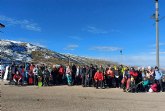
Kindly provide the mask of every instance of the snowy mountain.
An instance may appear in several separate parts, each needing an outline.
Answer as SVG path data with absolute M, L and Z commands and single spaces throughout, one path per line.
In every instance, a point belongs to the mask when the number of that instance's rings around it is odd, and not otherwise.
M 70 63 L 79 64 L 92 64 L 90 63 L 99 64 L 97 63 L 104 64 L 106 63 L 107 64 L 111 62 L 107 61 L 103 61 L 95 59 L 83 57 L 67 54 L 61 54 L 50 50 L 43 47 L 42 47 L 28 43 L 16 41 L 6 40 L 0 40 L 0 61 L 3 62 L 19 61 L 24 62 L 26 61 L 27 62 L 44 63 L 49 64 L 66 64 Z
M 10 61 L 14 60 L 21 61 L 25 59 L 26 57 L 27 61 L 31 61 L 32 60 L 32 56 L 31 55 L 32 51 L 39 50 L 45 50 L 46 52 L 46 49 L 33 45 L 29 43 L 25 43 L 16 41 L 2 40 L 0 40 L 0 48 L 1 56 L 0 56 L 2 60 L 6 61 Z

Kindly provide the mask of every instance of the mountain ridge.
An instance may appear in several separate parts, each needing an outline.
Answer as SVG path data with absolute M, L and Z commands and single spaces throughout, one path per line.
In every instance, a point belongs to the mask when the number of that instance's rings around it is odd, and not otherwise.
M 0 60 L 2 62 L 9 62 L 13 61 L 30 62 L 38 63 L 55 64 L 69 64 L 71 63 L 83 65 L 84 64 L 100 64 L 104 65 L 111 64 L 117 64 L 117 63 L 109 61 L 94 59 L 95 58 L 90 58 L 86 57 L 78 56 L 70 54 L 62 54 L 55 51 L 53 51 L 43 47 L 31 44 L 32 43 L 18 41 L 8 40 L 0 40 L 0 53 L 1 51 Z

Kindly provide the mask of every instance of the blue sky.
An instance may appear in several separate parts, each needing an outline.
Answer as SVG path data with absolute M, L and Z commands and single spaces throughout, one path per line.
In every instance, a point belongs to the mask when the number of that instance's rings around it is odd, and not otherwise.
M 130 65 L 138 65 L 145 66 L 150 65 L 154 66 L 156 64 L 155 47 L 155 21 L 151 17 L 155 10 L 155 4 L 154 0 L 0 0 L 1 5 L 0 8 L 0 23 L 6 24 L 6 28 L 0 29 L 4 32 L 0 34 L 0 39 L 4 39 L 21 41 L 28 42 L 46 47 L 54 51 L 62 53 L 69 53 L 77 55 L 97 58 L 106 60 L 110 60 Z M 160 40 L 160 66 L 165 68 L 165 39 L 164 37 L 165 33 L 164 29 L 165 23 L 165 19 L 162 19 L 159 24 Z M 161 18 L 165 16 L 165 0 L 159 0 L 159 17 Z M 123 51 L 123 56 L 120 55 L 121 48 Z

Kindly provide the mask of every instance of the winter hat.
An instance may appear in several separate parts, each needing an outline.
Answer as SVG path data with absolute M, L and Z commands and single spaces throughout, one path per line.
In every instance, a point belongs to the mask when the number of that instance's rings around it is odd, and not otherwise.
M 151 66 L 148 66 L 148 69 L 151 70 Z

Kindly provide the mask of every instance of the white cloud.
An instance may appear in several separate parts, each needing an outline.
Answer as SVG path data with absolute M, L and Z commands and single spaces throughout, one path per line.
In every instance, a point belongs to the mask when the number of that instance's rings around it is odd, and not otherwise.
M 112 61 L 117 62 L 120 64 L 130 65 L 131 66 L 136 66 L 134 65 L 139 66 L 145 66 L 143 67 L 148 66 L 152 66 L 152 67 L 156 66 L 156 57 L 155 55 L 145 54 L 143 55 L 122 55 L 118 56 L 120 55 L 115 55 L 107 57 L 105 57 L 101 57 L 105 59 L 106 58 L 108 61 L 108 59 Z M 165 56 L 161 55 L 160 56 L 160 67 L 165 68 L 165 63 L 164 65 L 165 61 Z
M 89 26 L 88 26 L 82 30 L 95 34 L 102 34 L 115 33 L 119 33 L 120 31 L 116 29 L 108 29 L 108 30 L 97 28 L 99 27 Z
M 89 32 L 97 34 L 103 34 L 110 33 L 108 31 L 101 29 L 91 26 L 88 26 L 86 30 Z
M 109 46 L 96 46 L 91 48 L 90 49 L 90 50 L 101 51 L 108 52 L 121 50 L 122 48 L 115 47 Z
M 165 53 L 164 51 L 160 51 L 159 53 L 160 55 L 164 55 Z M 156 52 L 154 51 L 153 52 L 149 52 L 151 53 L 149 54 L 156 55 Z
M 160 52 L 160 54 L 165 54 L 165 52 Z
M 63 49 L 68 50 L 74 50 L 79 47 L 79 46 L 75 44 L 71 44 L 69 45 L 65 48 Z
M 165 46 L 165 43 L 159 43 L 160 46 Z
M 165 43 L 159 43 L 159 46 L 165 46 Z M 152 45 L 149 46 L 151 47 L 155 47 L 156 49 L 156 44 L 152 44 Z
M 154 55 L 147 53 L 143 53 L 137 54 L 138 53 L 130 55 L 123 54 L 125 55 L 109 55 L 93 56 L 89 58 L 94 58 L 104 60 L 115 62 L 117 62 L 117 63 L 126 65 L 131 66 L 138 66 L 145 67 L 150 66 L 155 67 L 156 65 L 156 55 Z M 163 68 L 165 68 L 165 55 L 161 54 L 159 59 L 160 63 L 160 67 Z
M 19 20 L 12 18 L 1 15 L 0 16 L 0 20 L 5 22 L 9 25 L 18 25 L 23 28 L 29 30 L 36 31 L 40 32 L 41 31 L 41 27 L 39 27 L 37 23 L 34 23 L 30 21 L 25 19 L 23 20 Z

